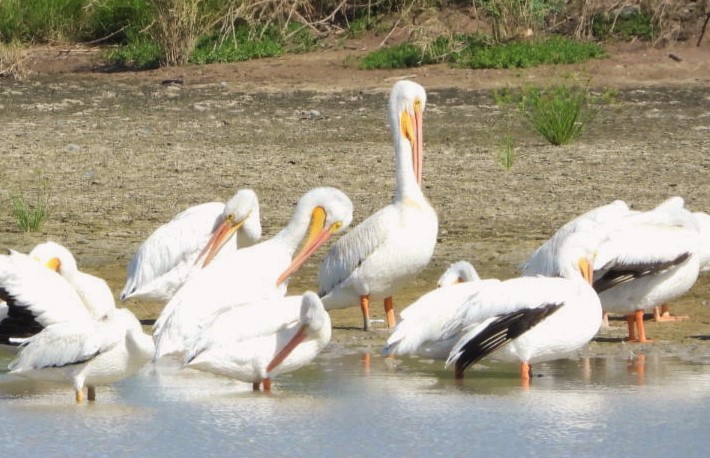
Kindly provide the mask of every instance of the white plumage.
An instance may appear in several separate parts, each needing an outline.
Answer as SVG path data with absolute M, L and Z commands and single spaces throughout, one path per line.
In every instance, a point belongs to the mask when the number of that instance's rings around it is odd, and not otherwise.
M 193 272 L 200 269 L 213 258 L 217 256 L 233 256 L 239 248 L 251 246 L 261 238 L 260 214 L 258 200 L 255 192 L 249 189 L 241 189 L 227 203 L 211 202 L 191 207 L 175 216 L 172 220 L 156 229 L 141 245 L 129 264 L 127 280 L 120 296 L 121 300 L 134 299 L 168 301 Z M 236 232 L 236 242 L 228 243 Z
M 700 266 L 699 256 L 700 238 L 697 223 L 690 212 L 683 207 L 683 200 L 677 196 L 664 202 L 651 211 L 632 213 L 611 223 L 594 228 L 600 237 L 595 264 L 594 286 L 598 293 L 605 311 L 627 315 L 630 341 L 647 341 L 643 324 L 643 313 L 658 305 L 665 303 L 687 292 L 697 280 Z
M 445 335 L 462 335 L 449 354 L 447 365 L 455 364 L 457 378 L 462 378 L 464 369 L 490 354 L 504 360 L 521 362 L 521 377 L 526 384 L 531 374 L 530 364 L 564 357 L 589 342 L 597 332 L 601 324 L 602 311 L 599 299 L 591 286 L 593 253 L 585 244 L 578 233 L 569 237 L 559 248 L 559 265 L 561 277 L 521 277 L 503 281 L 493 280 L 482 280 L 473 284 L 479 286 L 466 302 L 459 307 L 454 316 L 445 327 Z
M 186 366 L 192 368 L 252 383 L 255 391 L 262 382 L 265 390 L 269 391 L 271 378 L 280 374 L 296 370 L 313 360 L 331 340 L 331 321 L 317 294 L 307 291 L 303 296 L 294 296 L 255 302 L 230 309 L 217 317 L 202 333 L 187 355 Z
M 48 268 L 26 255 L 15 251 L 11 251 L 8 255 L 0 255 L 0 298 L 7 302 L 7 313 L 0 323 L 0 343 L 6 349 L 13 350 L 27 338 L 39 332 L 44 328 L 52 324 L 93 318 L 94 314 L 89 311 L 77 290 L 63 277 L 52 269 Z
M 113 383 L 131 376 L 138 372 L 153 357 L 154 345 L 152 339 L 142 331 L 141 325 L 134 315 L 127 309 L 115 309 L 99 320 L 88 318 L 49 325 L 39 333 L 30 338 L 23 344 L 17 357 L 8 367 L 13 374 L 36 380 L 71 384 L 74 388 L 77 402 L 83 401 L 83 389 L 86 385 L 89 389 L 88 400 L 95 400 L 95 386 Z
M 458 307 L 466 301 L 478 288 L 477 284 L 480 280 L 473 266 L 466 261 L 460 261 L 450 266 L 438 280 L 439 288 L 427 292 L 414 302 L 402 310 L 400 314 L 400 321 L 393 330 L 384 348 L 384 354 L 399 355 L 415 354 L 426 358 L 439 359 L 446 359 L 451 349 L 458 339 L 458 335 L 445 335 L 444 327 L 453 317 Z
M 346 234 L 335 244 L 322 263 L 319 276 L 320 286 L 319 291 L 326 309 L 333 309 L 361 305 L 365 329 L 369 329 L 369 301 L 384 299 L 388 327 L 394 327 L 395 317 L 391 296 L 405 285 L 424 269 L 431 259 L 436 242 L 438 223 L 437 215 L 420 189 L 422 173 L 422 116 L 426 102 L 426 91 L 419 85 L 409 81 L 401 81 L 395 84 L 391 92 L 389 105 L 390 123 L 395 148 L 396 188 L 392 203 L 370 216 Z
M 171 354 L 183 354 L 193 344 L 195 339 L 216 313 L 236 305 L 273 297 L 281 297 L 285 294 L 288 276 L 301 266 L 312 254 L 334 234 L 346 229 L 352 220 L 352 204 L 347 196 L 336 188 L 325 187 L 312 189 L 300 199 L 288 225 L 274 237 L 251 247 L 238 250 L 234 256 L 219 258 L 192 276 L 164 308 L 154 326 L 154 336 L 156 343 L 156 358 Z M 294 258 L 294 254 L 300 242 L 305 239 L 303 246 Z
M 694 212 L 693 215 L 696 221 L 700 236 L 700 246 L 698 252 L 700 272 L 706 272 L 710 271 L 710 214 L 703 212 Z
M 92 318 L 98 319 L 104 316 L 115 308 L 115 302 L 113 294 L 106 281 L 100 278 L 86 273 L 79 270 L 76 260 L 72 253 L 66 247 L 51 241 L 40 244 L 33 248 L 28 256 L 58 272 L 76 291 Z

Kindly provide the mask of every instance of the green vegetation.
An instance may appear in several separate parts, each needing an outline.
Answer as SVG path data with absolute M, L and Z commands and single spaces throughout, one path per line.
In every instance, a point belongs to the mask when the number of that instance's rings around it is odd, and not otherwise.
M 515 160 L 515 143 L 513 138 L 510 133 L 506 133 L 502 138 L 502 142 L 498 156 L 499 162 L 505 170 L 511 169 L 514 164 Z
M 638 8 L 620 4 L 610 10 L 600 2 L 567 2 L 563 0 L 473 0 L 471 12 L 492 26 L 491 36 L 463 35 L 451 30 L 428 26 L 428 19 L 437 9 L 454 8 L 464 4 L 437 3 L 430 0 L 394 0 L 355 3 L 332 0 L 285 2 L 254 0 L 0 0 L 0 43 L 75 43 L 110 44 L 114 47 L 104 54 L 109 63 L 141 68 L 188 63 L 228 62 L 312 50 L 319 40 L 342 36 L 356 36 L 367 30 L 376 30 L 387 40 L 393 32 L 407 31 L 411 38 L 409 42 L 377 50 L 362 59 L 360 68 L 403 68 L 441 62 L 464 68 L 515 68 L 546 64 L 571 63 L 605 56 L 602 48 L 594 43 L 578 41 L 557 34 L 571 18 L 579 20 L 576 30 L 565 30 L 568 36 L 591 39 L 648 39 L 672 36 L 670 12 L 682 7 L 658 0 L 640 3 Z
M 49 215 L 48 203 L 49 201 L 49 192 L 48 181 L 40 175 L 38 177 L 38 188 L 34 191 L 35 195 L 34 204 L 30 203 L 22 193 L 16 193 L 11 198 L 11 211 L 20 229 L 25 232 L 35 232 L 41 230 Z
M 463 68 L 522 68 L 545 64 L 566 64 L 580 62 L 593 58 L 601 58 L 606 56 L 604 49 L 596 43 L 581 42 L 563 37 L 555 36 L 545 39 L 497 44 L 492 43 L 480 35 L 459 35 L 451 39 L 439 37 L 426 49 L 407 43 L 374 51 L 363 58 L 360 64 L 360 69 L 380 69 L 412 67 L 439 62 L 448 62 L 455 66 Z
M 596 113 L 595 100 L 589 95 L 587 90 L 576 86 L 572 87 L 562 85 L 546 88 L 530 87 L 523 91 L 522 98 L 520 105 L 525 117 L 537 131 L 553 145 L 563 145 L 571 143 L 580 136 L 584 128 Z
M 643 40 L 650 41 L 658 32 L 652 17 L 648 14 L 640 11 L 632 10 L 615 16 L 600 14 L 596 15 L 591 28 L 594 37 L 598 39 L 605 40 L 614 39 L 628 41 L 638 38 Z

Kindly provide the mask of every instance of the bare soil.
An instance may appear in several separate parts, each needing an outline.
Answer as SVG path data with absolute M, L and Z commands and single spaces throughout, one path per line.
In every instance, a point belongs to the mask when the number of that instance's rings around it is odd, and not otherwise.
M 364 71 L 356 69 L 356 60 L 379 42 L 371 37 L 317 52 L 239 63 L 114 73 L 97 71 L 96 49 L 51 47 L 34 49 L 26 64 L 30 74 L 22 81 L 0 79 L 0 155 L 2 159 L 0 200 L 8 210 L 11 195 L 21 193 L 32 200 L 40 176 L 49 180 L 51 217 L 41 233 L 20 233 L 9 210 L 0 213 L 0 233 L 5 246 L 24 251 L 49 238 L 69 246 L 84 269 L 107 279 L 117 296 L 124 283 L 126 266 L 135 249 L 155 228 L 186 207 L 207 201 L 225 200 L 241 187 L 253 187 L 261 201 L 265 238 L 283 227 L 297 198 L 313 186 L 332 185 L 344 190 L 355 203 L 355 224 L 390 200 L 393 188 L 393 163 L 385 109 L 387 92 L 395 80 L 408 77 L 424 85 L 429 94 L 425 123 L 425 191 L 440 216 L 440 239 L 430 267 L 398 299 L 400 308 L 434 285 L 435 279 L 450 262 L 468 258 L 485 278 L 515 276 L 519 263 L 560 225 L 582 212 L 615 199 L 625 199 L 633 208 L 648 209 L 670 196 L 681 195 L 690 209 L 710 211 L 710 39 L 699 47 L 681 44 L 662 50 L 633 45 L 612 47 L 609 58 L 577 65 L 515 70 L 460 70 L 438 65 L 406 70 Z M 490 90 L 534 84 L 545 85 L 573 79 L 599 91 L 615 88 L 617 101 L 601 110 L 578 142 L 561 148 L 548 145 L 517 114 L 497 106 Z M 706 274 L 689 293 L 672 304 L 673 312 L 690 315 L 690 320 L 669 324 L 649 324 L 649 334 L 673 351 L 707 351 L 710 334 L 710 278 Z M 380 346 L 386 333 L 365 334 L 351 329 L 360 325 L 359 309 L 334 312 L 335 342 L 357 341 L 367 348 Z M 318 256 L 292 280 L 291 292 L 315 287 Z M 506 132 L 517 142 L 514 167 L 504 170 L 498 159 Z M 142 318 L 156 317 L 162 305 L 131 302 L 126 304 Z M 615 321 L 602 338 L 615 342 L 626 332 L 622 321 Z

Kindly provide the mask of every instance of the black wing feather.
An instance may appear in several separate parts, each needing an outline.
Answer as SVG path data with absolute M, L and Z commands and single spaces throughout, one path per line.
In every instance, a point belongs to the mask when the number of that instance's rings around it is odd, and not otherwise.
M 660 274 L 684 262 L 690 257 L 691 253 L 683 253 L 672 260 L 663 262 L 629 264 L 617 267 L 612 266 L 600 277 L 593 282 L 593 287 L 598 294 L 620 284 L 627 283 L 636 279 L 648 276 Z M 605 270 L 606 268 L 600 269 Z
M 502 315 L 495 319 L 483 330 L 461 347 L 459 356 L 456 362 L 456 372 L 461 373 L 469 366 L 479 361 L 484 357 L 527 331 L 560 308 L 565 303 L 550 303 L 539 307 L 517 311 L 506 315 Z
M 0 288 L 0 299 L 6 302 L 8 307 L 8 314 L 0 323 L 0 344 L 11 345 L 18 345 L 17 341 L 12 339 L 25 338 L 30 337 L 36 334 L 42 330 L 43 326 L 37 321 L 35 316 L 30 309 L 20 303 L 4 288 Z

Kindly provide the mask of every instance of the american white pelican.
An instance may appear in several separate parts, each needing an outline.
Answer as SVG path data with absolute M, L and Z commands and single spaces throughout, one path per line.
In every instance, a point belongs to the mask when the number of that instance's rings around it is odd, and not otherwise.
M 458 307 L 468 299 L 479 286 L 480 279 L 472 265 L 466 261 L 460 261 L 451 265 L 438 280 L 439 287 L 425 294 L 401 311 L 399 322 L 393 330 L 382 352 L 387 355 L 398 355 L 415 354 L 426 358 L 439 359 L 446 359 L 449 353 L 459 336 L 455 335 L 445 335 L 444 327 L 453 317 Z
M 73 384 L 77 403 L 83 401 L 83 387 L 88 386 L 88 400 L 95 400 L 95 386 L 114 383 L 131 376 L 138 372 L 153 356 L 154 346 L 152 339 L 142 331 L 141 325 L 134 315 L 127 309 L 114 309 L 98 321 L 90 318 L 68 322 L 52 324 L 28 339 L 21 347 L 17 358 L 9 364 L 10 373 L 36 380 Z
M 260 299 L 272 297 L 282 297 L 286 291 L 288 277 L 300 267 L 313 253 L 333 235 L 347 228 L 352 219 L 352 203 L 345 194 L 333 187 L 314 188 L 301 197 L 290 221 L 284 229 L 270 239 L 248 248 L 238 250 L 233 256 L 217 258 L 203 269 L 193 274 L 164 308 L 154 327 L 154 336 L 156 343 L 156 358 L 171 354 L 182 354 L 190 348 L 194 340 L 216 312 L 226 308 Z M 306 239 L 299 253 L 294 257 L 294 253 L 302 239 Z
M 462 260 L 463 261 L 458 261 L 450 265 L 447 269 L 440 277 L 437 282 L 437 286 L 440 287 L 452 285 L 457 283 L 475 281 L 479 280 L 480 278 L 475 268 L 470 262 Z
M 595 226 L 613 221 L 631 212 L 625 202 L 620 200 L 616 200 L 608 204 L 592 209 L 564 224 L 529 257 L 522 269 L 524 276 L 560 276 L 559 256 L 560 248 L 571 234 L 591 229 Z
M 77 291 L 65 278 L 26 255 L 11 250 L 8 255 L 0 255 L 0 299 L 6 301 L 7 314 L 0 322 L 0 344 L 7 350 L 16 351 L 18 345 L 47 326 L 57 323 L 93 318 Z
M 651 211 L 631 213 L 614 222 L 594 229 L 604 236 L 604 240 L 598 245 L 594 276 L 594 287 L 600 297 L 604 310 L 611 313 L 626 314 L 630 341 L 647 342 L 643 320 L 644 311 L 667 302 L 687 292 L 697 280 L 699 265 L 700 234 L 695 220 L 690 212 L 683 207 L 683 199 L 674 196 Z
M 396 189 L 392 203 L 372 215 L 342 237 L 333 247 L 321 265 L 319 278 L 320 282 L 319 293 L 327 310 L 360 305 L 363 315 L 365 330 L 369 329 L 370 318 L 369 301 L 384 299 L 387 324 L 390 329 L 396 324 L 392 295 L 416 276 L 429 263 L 435 247 L 439 221 L 435 212 L 421 190 L 423 149 L 422 117 L 426 102 L 426 92 L 420 85 L 409 81 L 400 81 L 394 85 L 390 94 L 389 106 L 390 126 L 394 140 L 396 175 Z
M 75 289 L 92 318 L 98 319 L 115 309 L 115 302 L 113 294 L 106 281 L 98 277 L 82 272 L 78 268 L 76 260 L 72 253 L 65 247 L 49 240 L 34 247 L 28 256 L 56 271 Z
M 580 242 L 579 234 L 569 237 L 559 249 L 559 265 L 561 277 L 520 277 L 503 281 L 485 280 L 478 282 L 480 286 L 468 300 L 460 306 L 455 315 L 446 327 L 449 334 L 463 334 L 452 349 L 446 365 L 455 364 L 455 378 L 460 379 L 467 367 L 494 352 L 495 357 L 508 361 L 519 361 L 521 365 L 521 377 L 525 387 L 529 382 L 532 364 L 560 358 L 568 355 L 589 342 L 601 327 L 602 308 L 598 297 L 591 285 L 593 254 L 585 244 Z
M 331 340 L 331 320 L 321 301 L 315 293 L 307 292 L 302 296 L 293 296 L 256 302 L 231 309 L 222 314 L 201 334 L 195 345 L 188 351 L 185 366 L 251 383 L 255 392 L 262 383 L 265 392 L 271 389 L 271 379 L 279 374 L 293 371 L 312 361 Z
M 260 214 L 257 196 L 251 189 L 240 189 L 227 203 L 211 202 L 191 207 L 175 216 L 172 220 L 156 229 L 141 245 L 128 265 L 128 278 L 120 296 L 120 300 L 134 299 L 168 301 L 184 283 L 191 273 L 204 267 L 217 255 L 233 255 L 237 249 L 251 246 L 261 238 Z M 236 242 L 226 245 L 236 232 Z

